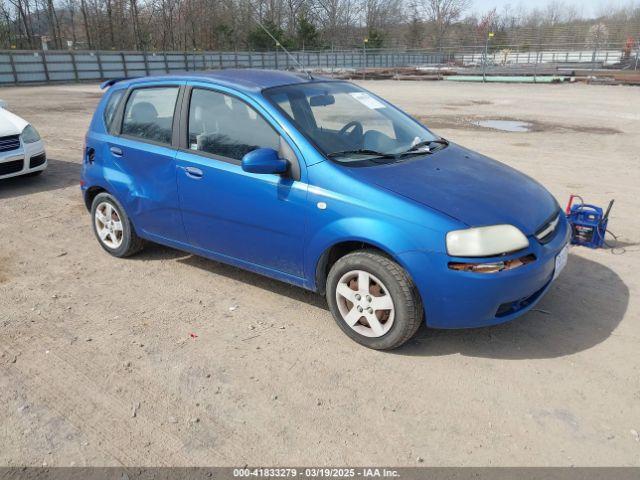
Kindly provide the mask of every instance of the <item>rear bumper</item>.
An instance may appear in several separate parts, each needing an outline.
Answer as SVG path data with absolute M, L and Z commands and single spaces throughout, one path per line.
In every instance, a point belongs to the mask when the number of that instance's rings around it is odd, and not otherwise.
M 410 252 L 402 255 L 400 259 L 411 274 L 423 300 L 426 322 L 429 327 L 450 329 L 483 327 L 508 322 L 526 313 L 537 303 L 551 286 L 554 273 L 556 256 L 569 241 L 569 229 L 565 217 L 561 215 L 561 220 L 554 238 L 544 246 L 531 237 L 529 249 L 503 259 L 520 257 L 531 253 L 536 256 L 536 261 L 512 270 L 488 274 L 483 274 L 451 270 L 448 266 L 449 262 L 455 259 L 443 253 Z
M 0 179 L 8 178 L 22 175 L 46 169 L 48 164 L 43 141 L 39 141 L 29 144 L 21 144 L 18 149 L 0 153 Z

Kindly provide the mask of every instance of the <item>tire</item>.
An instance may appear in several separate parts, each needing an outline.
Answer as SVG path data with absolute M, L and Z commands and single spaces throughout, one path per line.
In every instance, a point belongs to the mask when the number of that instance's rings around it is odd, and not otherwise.
M 331 268 L 327 278 L 326 298 L 331 311 L 339 327 L 353 340 L 367 347 L 378 350 L 389 350 L 399 347 L 413 337 L 423 320 L 424 315 L 422 303 L 418 291 L 406 271 L 394 261 L 375 250 L 361 250 L 346 255 L 338 260 Z M 369 280 L 368 288 L 360 289 L 360 282 Z
M 138 253 L 144 246 L 144 240 L 138 237 L 131 221 L 121 204 L 111 195 L 105 192 L 101 192 L 93 200 L 91 208 L 91 214 L 93 230 L 99 243 L 105 251 L 116 257 L 121 258 L 127 257 Z M 100 215 L 97 214 L 100 209 Z

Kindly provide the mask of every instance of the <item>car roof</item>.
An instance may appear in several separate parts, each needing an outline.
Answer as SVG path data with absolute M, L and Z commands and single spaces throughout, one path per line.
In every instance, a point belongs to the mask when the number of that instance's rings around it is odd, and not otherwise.
M 132 86 L 141 84 L 166 80 L 199 81 L 210 82 L 214 84 L 232 87 L 238 90 L 250 92 L 258 92 L 267 88 L 294 84 L 309 83 L 317 81 L 331 81 L 331 79 L 320 77 L 309 77 L 307 73 L 256 69 L 225 69 L 201 72 L 185 72 L 158 76 L 142 77 L 104 82 L 103 87 L 110 86 L 117 82 Z

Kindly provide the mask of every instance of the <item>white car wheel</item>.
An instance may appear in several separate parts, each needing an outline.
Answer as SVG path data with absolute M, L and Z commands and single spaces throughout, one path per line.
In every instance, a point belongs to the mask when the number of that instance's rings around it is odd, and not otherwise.
M 364 249 L 349 253 L 336 260 L 329 270 L 326 281 L 326 296 L 330 311 L 341 330 L 354 341 L 373 349 L 387 350 L 399 347 L 412 337 L 423 321 L 424 313 L 420 296 L 408 273 L 396 262 L 381 252 L 373 249 Z
M 384 336 L 392 327 L 395 315 L 394 302 L 388 290 L 382 281 L 375 276 L 363 270 L 353 270 L 344 274 L 337 283 L 335 292 L 338 308 L 344 322 L 353 330 L 363 336 L 375 338 Z
M 122 244 L 124 232 L 122 222 L 118 213 L 109 202 L 101 202 L 96 208 L 94 218 L 96 231 L 101 242 L 107 247 L 114 250 L 119 248 Z

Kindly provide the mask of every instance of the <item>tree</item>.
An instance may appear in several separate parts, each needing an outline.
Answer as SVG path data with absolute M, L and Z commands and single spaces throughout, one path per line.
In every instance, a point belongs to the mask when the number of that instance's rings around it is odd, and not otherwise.
M 412 11 L 411 16 L 408 23 L 405 37 L 405 41 L 408 47 L 413 48 L 417 48 L 422 44 L 424 26 L 419 14 L 419 12 L 416 4 L 412 4 L 410 7 Z
M 274 49 L 276 43 L 256 24 L 256 17 L 266 24 L 281 43 L 291 48 L 319 49 L 326 45 L 337 49 L 361 47 L 363 38 L 370 36 L 369 47 L 383 44 L 388 47 L 433 48 L 485 44 L 488 16 L 493 37 L 488 47 L 498 49 L 513 46 L 539 48 L 540 44 L 563 45 L 588 45 L 600 50 L 609 41 L 622 50 L 628 37 L 637 38 L 640 21 L 639 0 L 630 0 L 626 6 L 602 8 L 595 21 L 586 20 L 565 0 L 550 0 L 542 7 L 539 2 L 527 2 L 532 6 L 504 7 L 498 15 L 468 15 L 469 0 L 0 0 L 0 48 L 40 49 L 40 37 L 50 37 L 49 49 L 64 49 L 70 39 L 77 48 L 127 50 L 151 49 L 160 51 Z
M 86 40 L 88 48 L 92 50 L 93 44 L 92 46 L 91 27 L 89 21 L 89 15 L 86 0 L 81 0 L 81 11 L 83 19 Z
M 49 26 L 50 37 L 53 41 L 53 48 L 62 48 L 62 41 L 60 33 L 60 29 L 57 14 L 52 0 L 46 0 L 47 19 Z
M 607 27 L 604 23 L 599 23 L 592 26 L 589 30 L 586 40 L 586 45 L 596 50 L 597 50 L 605 44 L 607 43 L 609 35 L 609 31 Z
M 248 34 L 248 41 L 249 47 L 258 50 L 272 50 L 278 48 L 272 37 L 272 36 L 282 45 L 287 49 L 290 45 L 290 39 L 286 37 L 286 35 L 282 28 L 271 21 L 269 20 L 262 22 L 264 29 L 260 25 L 256 25 Z M 271 36 L 265 31 L 265 29 L 268 30 Z
M 316 27 L 313 25 L 305 14 L 302 14 L 298 17 L 296 33 L 296 48 L 305 49 L 314 49 L 319 47 L 319 36 Z
M 399 0 L 364 0 L 363 11 L 364 21 L 367 29 L 376 29 L 388 31 L 393 26 L 403 23 L 406 19 L 403 6 Z
M 15 8 L 18 13 L 18 20 L 21 24 L 23 28 L 24 34 L 26 37 L 29 48 L 34 48 L 35 44 L 33 36 L 33 28 L 31 18 L 31 14 L 29 4 L 29 2 L 25 0 L 9 0 L 10 2 Z
M 214 32 L 215 48 L 225 50 L 233 48 L 233 42 L 232 40 L 235 34 L 233 27 L 224 23 L 216 26 Z
M 356 0 L 313 0 L 312 4 L 317 18 L 318 24 L 323 26 L 323 38 L 333 47 L 342 42 L 347 43 L 349 39 L 346 35 L 352 30 L 357 18 L 358 9 L 357 8 Z
M 471 0 L 422 0 L 423 8 L 427 19 L 432 25 L 432 36 L 434 44 L 437 48 L 443 47 L 444 38 L 452 23 L 460 19 L 462 15 L 471 5 Z
M 370 29 L 368 32 L 368 40 L 367 44 L 368 48 L 375 49 L 382 48 L 385 42 L 385 35 L 382 31 L 374 29 Z

